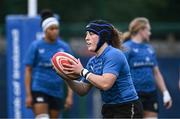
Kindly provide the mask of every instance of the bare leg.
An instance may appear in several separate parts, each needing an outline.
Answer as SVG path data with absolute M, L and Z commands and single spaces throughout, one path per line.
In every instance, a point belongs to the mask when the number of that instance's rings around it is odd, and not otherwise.
M 57 119 L 59 117 L 60 111 L 61 110 L 57 110 L 51 109 L 50 112 L 50 118 Z
M 36 116 L 40 115 L 41 114 L 48 114 L 48 104 L 44 103 L 36 103 L 35 105 L 34 103 L 33 110 Z
M 144 117 L 143 115 L 144 119 L 157 119 L 157 113 L 155 112 L 148 111 L 144 111 Z

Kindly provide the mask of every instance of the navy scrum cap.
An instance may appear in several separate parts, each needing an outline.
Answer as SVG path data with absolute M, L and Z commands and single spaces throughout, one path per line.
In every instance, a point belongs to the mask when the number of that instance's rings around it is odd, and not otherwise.
M 110 44 L 110 39 L 112 34 L 113 26 L 109 23 L 107 21 L 101 20 L 97 20 L 90 22 L 86 27 L 86 31 L 89 31 L 94 33 L 98 35 L 99 37 L 99 39 L 96 50 L 94 51 L 98 51 L 101 46 L 106 42 L 109 44 Z

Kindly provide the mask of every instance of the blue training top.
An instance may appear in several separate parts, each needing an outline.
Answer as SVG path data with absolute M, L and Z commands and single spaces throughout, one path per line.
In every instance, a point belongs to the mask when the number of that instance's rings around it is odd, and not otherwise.
M 157 62 L 155 52 L 151 45 L 150 45 L 146 43 L 136 43 L 131 40 L 129 40 L 124 43 L 125 48 L 127 49 L 125 53 L 126 56 L 129 64 L 130 65 L 131 73 L 135 87 L 138 93 L 139 92 L 150 92 L 155 90 L 156 89 L 154 77 L 153 72 L 153 67 L 157 66 Z
M 32 91 L 40 91 L 49 95 L 56 97 L 63 98 L 64 96 L 64 83 L 63 79 L 60 78 L 52 68 L 51 59 L 54 54 L 59 51 L 63 51 L 68 53 L 72 53 L 70 48 L 69 45 L 64 42 L 60 39 L 59 38 L 53 43 L 49 43 L 44 40 L 45 39 L 37 40 L 33 41 L 29 48 L 25 58 L 25 65 L 31 66 L 32 68 Z
M 92 57 L 87 64 L 86 68 L 91 72 L 98 75 L 101 75 L 105 73 L 111 73 L 115 75 L 116 75 L 117 78 L 115 82 L 111 88 L 109 90 L 105 91 L 101 90 L 101 94 L 103 102 L 107 104 L 116 104 L 123 103 L 131 101 L 138 99 L 138 97 L 135 89 L 131 78 L 130 71 L 127 61 L 124 55 L 121 50 L 111 47 L 113 46 L 108 46 L 99 57 L 96 56 Z M 89 83 L 91 82 L 89 82 L 83 78 L 83 82 Z

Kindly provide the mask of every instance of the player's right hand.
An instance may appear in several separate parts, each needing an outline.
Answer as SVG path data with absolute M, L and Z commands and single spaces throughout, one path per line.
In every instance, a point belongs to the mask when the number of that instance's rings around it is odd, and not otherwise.
M 32 95 L 31 97 L 30 95 L 26 97 L 26 101 L 25 104 L 26 102 L 26 107 L 29 108 L 33 107 L 32 106 Z

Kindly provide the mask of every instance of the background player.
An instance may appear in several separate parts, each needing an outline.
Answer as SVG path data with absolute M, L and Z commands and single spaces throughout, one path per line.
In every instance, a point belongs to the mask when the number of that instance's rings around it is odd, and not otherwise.
M 65 106 L 65 108 L 70 108 L 73 102 L 73 97 L 72 90 L 68 87 L 67 96 L 65 100 L 65 104 L 63 103 L 64 93 L 64 80 L 61 79 L 52 68 L 51 59 L 51 58 L 56 52 L 61 51 L 71 53 L 70 47 L 58 37 L 59 29 L 59 24 L 58 20 L 54 17 L 52 12 L 48 10 L 44 10 L 41 15 L 42 19 L 41 23 L 43 31 L 45 35 L 41 40 L 35 40 L 30 46 L 28 50 L 27 55 L 25 59 L 25 75 L 26 97 L 26 104 L 27 108 L 33 107 L 32 108 L 36 116 L 36 118 L 41 118 L 45 119 L 50 117 L 51 118 L 58 118 L 60 110 Z
M 163 102 L 167 109 L 171 107 L 172 103 L 171 97 L 167 89 L 165 84 L 161 73 L 158 66 L 156 57 L 155 52 L 151 45 L 147 43 L 149 41 L 149 37 L 151 34 L 150 30 L 151 30 L 150 24 L 147 18 L 141 17 L 139 17 L 132 20 L 129 26 L 129 31 L 124 34 L 124 38 L 125 42 L 124 45 L 126 49 L 126 54 L 128 62 L 130 66 L 133 81 L 137 92 L 143 104 L 144 112 L 144 117 L 157 117 L 158 108 L 158 104 L 156 83 L 163 95 Z

